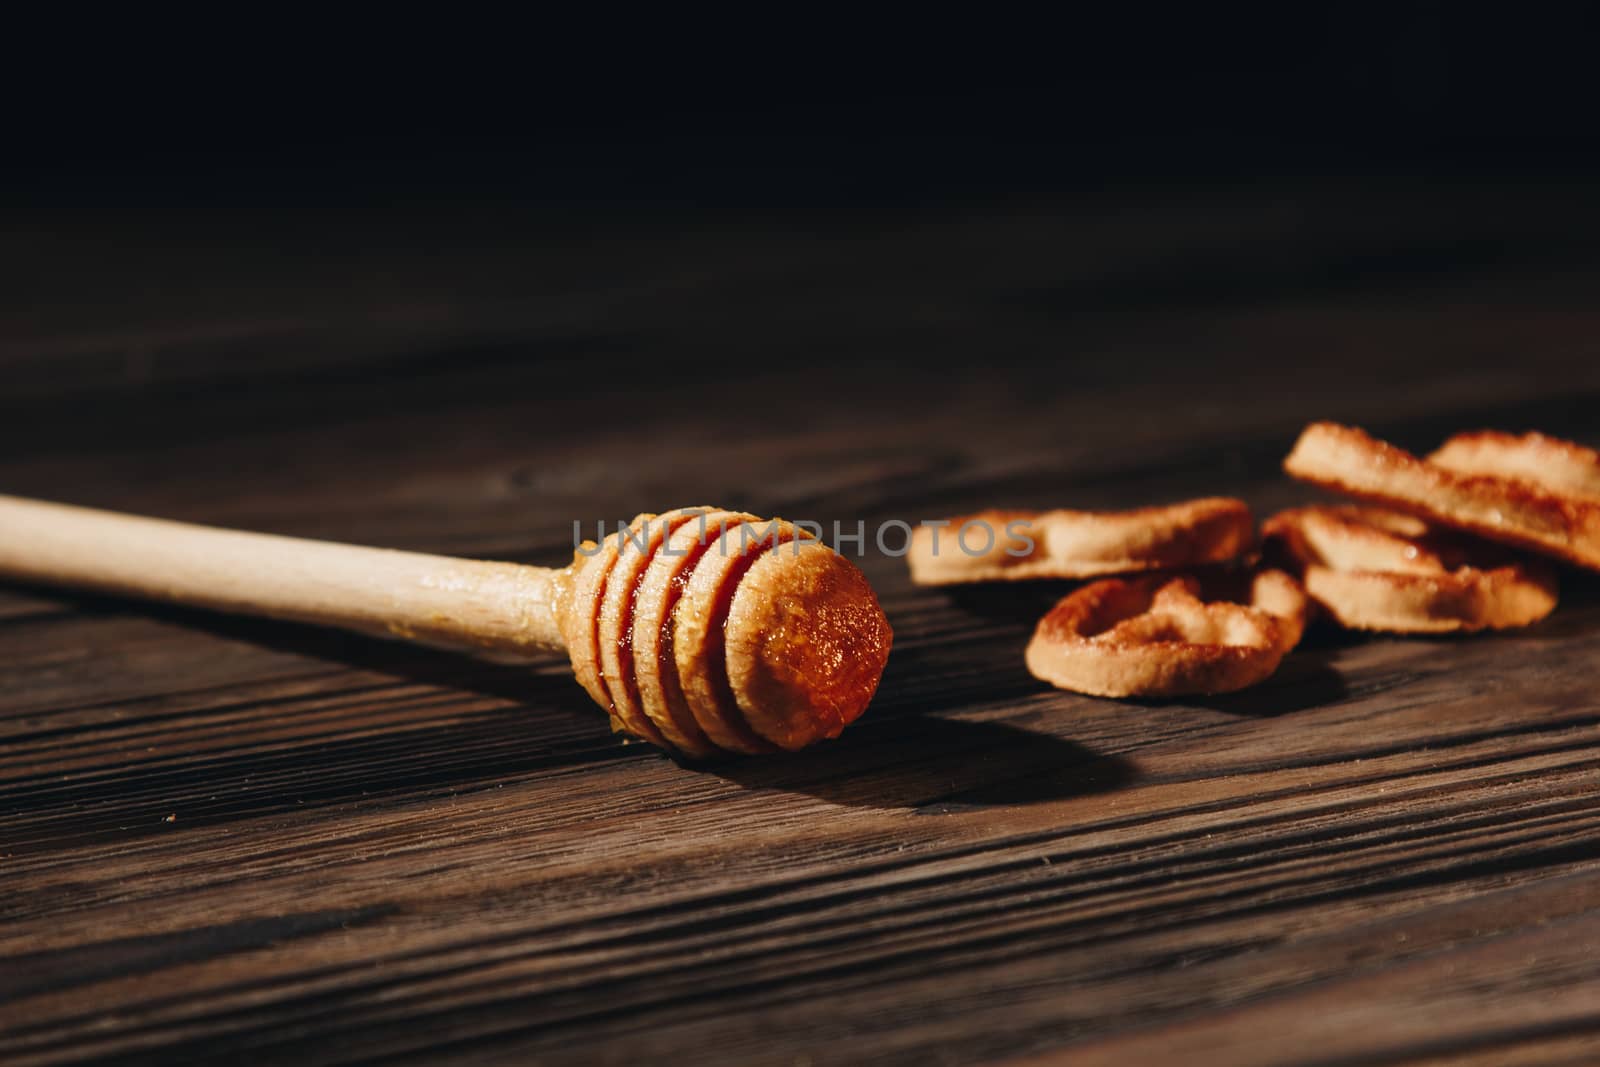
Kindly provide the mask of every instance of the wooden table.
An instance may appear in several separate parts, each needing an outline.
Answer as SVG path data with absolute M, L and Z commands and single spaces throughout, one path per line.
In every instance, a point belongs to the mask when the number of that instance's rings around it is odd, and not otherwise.
M 1206 701 L 1111 703 L 1045 689 L 1022 668 L 1024 637 L 1059 589 L 920 591 L 869 536 L 864 566 L 898 632 L 876 704 L 840 741 L 797 756 L 690 769 L 615 736 L 557 662 L 532 672 L 323 631 L 13 587 L 0 591 L 0 1051 L 6 1063 L 355 1062 L 977 1063 L 1019 1057 L 1077 1064 L 1589 1063 L 1600 1057 L 1600 581 L 1568 572 L 1558 613 L 1520 634 L 1461 639 L 1366 639 L 1316 632 L 1262 688 Z M 1240 494 L 1262 513 L 1315 495 L 1280 476 L 1277 463 L 1307 418 L 1344 418 L 1422 448 L 1455 429 L 1495 424 L 1600 440 L 1600 217 L 1581 183 L 1443 187 L 1420 179 L 1129 191 L 868 212 L 645 214 L 598 223 L 503 203 L 15 219 L 0 386 L 0 490 L 191 520 L 375 544 L 558 565 L 570 554 L 574 524 L 700 501 L 846 526 L 937 517 L 985 506 L 1125 506 L 1215 493 Z

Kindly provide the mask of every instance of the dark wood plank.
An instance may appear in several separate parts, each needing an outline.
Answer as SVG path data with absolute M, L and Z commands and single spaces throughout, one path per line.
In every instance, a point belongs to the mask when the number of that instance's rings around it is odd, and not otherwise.
M 1020 645 L 1056 587 L 949 594 L 912 588 L 901 561 L 870 548 L 862 561 L 897 629 L 897 646 L 875 708 L 839 742 L 794 757 L 689 768 L 614 738 L 559 663 L 516 669 L 316 630 L 20 588 L 0 592 L 0 1047 L 7 1062 L 360 1061 L 975 1063 L 1017 1056 L 1090 1063 L 1588 1062 L 1597 1048 L 1600 875 L 1600 705 L 1593 688 L 1600 581 L 1567 573 L 1559 613 L 1524 633 L 1458 640 L 1359 639 L 1320 632 L 1259 690 L 1207 701 L 1117 704 L 1041 689 L 1021 668 Z M 1600 442 L 1593 286 L 1600 277 L 1600 222 L 1576 187 L 1430 189 L 1306 184 L 1271 204 L 1226 188 L 1177 204 L 1121 193 L 1028 207 L 966 206 L 911 219 L 754 220 L 583 230 L 462 210 L 437 216 L 434 257 L 380 244 L 385 217 L 326 221 L 275 257 L 270 225 L 132 232 L 69 289 L 39 278 L 0 346 L 0 489 L 286 533 L 557 564 L 570 550 L 572 524 L 705 500 L 827 523 L 929 518 L 992 504 L 1118 506 L 1226 491 L 1264 511 L 1309 497 L 1276 467 L 1304 419 L 1338 416 L 1421 446 L 1460 426 L 1535 427 Z M 89 236 L 36 227 L 23 247 L 52 270 L 74 262 Z M 119 295 L 149 255 L 168 284 Z

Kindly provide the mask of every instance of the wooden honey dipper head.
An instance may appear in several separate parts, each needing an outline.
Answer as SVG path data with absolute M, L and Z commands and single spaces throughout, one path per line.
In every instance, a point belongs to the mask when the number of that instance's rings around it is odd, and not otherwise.
M 638 517 L 600 543 L 580 546 L 570 567 L 554 570 L 218 529 L 0 496 L 0 577 L 113 592 L 221 610 L 310 622 L 516 659 L 564 649 L 581 684 L 609 714 L 614 728 L 691 757 L 793 750 L 836 735 L 866 709 L 880 680 L 893 638 L 868 581 L 854 565 L 796 525 L 737 512 L 695 508 Z
M 710 508 L 695 508 L 639 517 L 600 543 L 581 546 L 557 605 L 557 617 L 577 677 L 597 702 L 610 711 L 615 728 L 692 756 L 794 750 L 837 734 L 863 712 L 877 687 L 893 636 L 868 581 L 853 564 L 792 523 Z

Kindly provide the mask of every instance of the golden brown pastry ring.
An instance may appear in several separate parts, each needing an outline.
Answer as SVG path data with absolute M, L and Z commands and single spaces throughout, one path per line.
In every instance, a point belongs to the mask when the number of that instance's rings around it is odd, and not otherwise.
M 1369 507 L 1321 506 L 1287 510 L 1266 521 L 1262 531 L 1269 552 L 1281 552 L 1298 567 L 1310 598 L 1346 628 L 1403 633 L 1434 633 L 1522 627 L 1541 619 L 1556 607 L 1556 579 L 1550 568 L 1535 561 L 1519 561 L 1502 548 L 1434 527 L 1411 515 Z
M 1202 600 L 1200 583 L 1194 577 L 1151 577 L 1099 580 L 1066 596 L 1041 619 L 1025 652 L 1031 674 L 1060 688 L 1106 697 L 1153 697 L 1230 692 L 1255 684 L 1273 674 L 1285 654 L 1298 643 L 1305 623 L 1306 599 L 1298 583 L 1283 571 L 1265 570 L 1250 578 L 1249 604 Z
M 1374 438 L 1359 429 L 1321 421 L 1306 427 L 1284 464 L 1285 471 L 1300 479 L 1423 517 L 1439 524 L 1470 531 L 1490 539 L 1543 552 L 1592 569 L 1600 569 L 1600 455 L 1579 445 L 1535 434 L 1519 437 L 1494 433 L 1463 434 L 1453 438 L 1426 460 Z
M 1204 498 L 1163 506 L 1121 511 L 986 511 L 916 528 L 907 555 L 914 583 L 932 585 L 1053 578 L 1086 578 L 1161 569 L 1175 570 L 1230 560 L 1251 549 L 1255 538 L 1251 512 L 1243 502 L 1232 498 Z

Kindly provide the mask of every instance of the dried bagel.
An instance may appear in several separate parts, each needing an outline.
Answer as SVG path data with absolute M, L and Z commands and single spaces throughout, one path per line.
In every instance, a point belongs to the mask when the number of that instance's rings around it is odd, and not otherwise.
M 1306 599 L 1299 583 L 1283 571 L 1265 570 L 1251 577 L 1247 603 L 1202 600 L 1200 583 L 1192 577 L 1107 579 L 1092 583 L 1064 597 L 1040 621 L 1026 651 L 1027 666 L 1034 676 L 1063 689 L 1107 697 L 1152 697 L 1235 691 L 1262 681 L 1274 672 L 1285 654 L 1297 644 L 1305 623 Z
M 1309 597 L 1346 628 L 1403 633 L 1432 633 L 1522 627 L 1541 619 L 1556 607 L 1556 580 L 1550 568 L 1535 561 L 1519 561 L 1501 547 L 1431 526 L 1414 515 L 1374 508 L 1322 506 L 1287 510 L 1266 521 L 1262 531 L 1269 552 L 1287 557 L 1299 569 Z
M 1427 457 L 1427 461 L 1465 475 L 1489 475 L 1528 482 L 1553 492 L 1600 499 L 1600 453 L 1575 443 L 1537 433 L 1517 435 L 1495 431 L 1476 431 L 1454 435 Z
M 1244 502 L 1229 498 L 1209 498 L 1126 511 L 987 511 L 916 528 L 907 554 L 913 580 L 918 585 L 943 585 L 986 581 L 1055 578 L 1083 578 L 1160 569 L 1179 569 L 1233 559 L 1254 547 L 1253 519 Z
M 1587 568 L 1600 568 L 1600 455 L 1579 445 L 1537 435 L 1521 437 L 1492 433 L 1467 434 L 1454 438 L 1426 460 L 1369 436 L 1363 430 L 1321 421 L 1308 425 L 1284 463 L 1285 470 L 1295 477 L 1495 540 L 1550 554 Z

